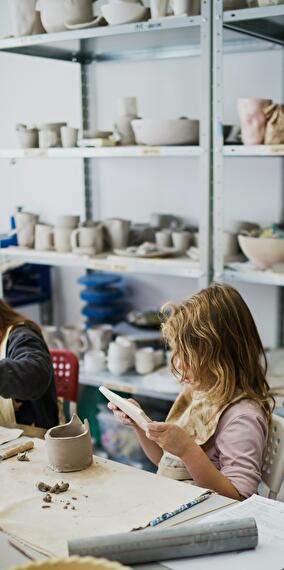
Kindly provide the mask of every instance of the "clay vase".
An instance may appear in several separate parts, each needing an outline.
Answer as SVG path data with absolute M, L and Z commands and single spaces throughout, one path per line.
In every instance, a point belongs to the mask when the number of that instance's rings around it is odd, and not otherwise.
M 238 100 L 237 107 L 241 123 L 241 130 L 242 142 L 246 145 L 258 145 L 264 143 L 266 123 L 266 117 L 264 111 L 265 108 L 271 104 L 271 100 L 265 99 L 243 98 Z
M 70 472 L 79 471 L 85 469 L 91 465 L 93 460 L 92 449 L 92 445 L 90 431 L 88 420 L 85 419 L 83 424 L 76 414 L 73 414 L 71 421 L 65 424 L 54 427 L 48 430 L 45 435 L 46 446 L 49 465 L 51 469 L 57 472 Z

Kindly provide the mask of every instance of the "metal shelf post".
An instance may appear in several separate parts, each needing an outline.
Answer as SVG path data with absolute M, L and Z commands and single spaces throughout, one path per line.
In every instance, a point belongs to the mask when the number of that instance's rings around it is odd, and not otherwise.
M 214 205 L 213 220 L 213 248 L 214 280 L 218 281 L 222 280 L 224 266 L 223 255 L 223 126 L 223 103 L 222 105 L 223 97 L 223 32 L 223 4 L 222 0 L 215 0 L 213 3 L 213 15 L 212 19 L 213 35 L 213 134 L 213 201 Z

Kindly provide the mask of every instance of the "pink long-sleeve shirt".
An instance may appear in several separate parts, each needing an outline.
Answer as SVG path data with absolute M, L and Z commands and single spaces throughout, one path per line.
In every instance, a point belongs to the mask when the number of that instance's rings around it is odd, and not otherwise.
M 268 433 L 268 423 L 264 413 L 257 403 L 249 399 L 245 399 L 232 405 L 224 411 L 220 419 L 215 433 L 210 439 L 202 448 L 219 471 L 228 478 L 242 496 L 246 498 L 257 492 L 261 477 L 261 473 Z

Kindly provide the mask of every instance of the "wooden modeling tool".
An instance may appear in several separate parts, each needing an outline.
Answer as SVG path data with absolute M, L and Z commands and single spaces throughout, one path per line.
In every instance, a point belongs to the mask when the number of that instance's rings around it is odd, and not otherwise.
M 22 444 L 18 444 L 4 449 L 2 452 L 0 449 L 0 461 L 7 459 L 16 455 L 23 452 L 30 450 L 34 447 L 34 442 L 30 440 Z

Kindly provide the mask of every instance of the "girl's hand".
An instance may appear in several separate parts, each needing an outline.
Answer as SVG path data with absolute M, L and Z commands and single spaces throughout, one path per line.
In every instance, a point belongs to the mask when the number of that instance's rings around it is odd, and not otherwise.
M 151 440 L 156 442 L 162 449 L 179 457 L 182 458 L 188 450 L 192 442 L 190 437 L 185 430 L 174 424 L 167 423 L 163 422 L 150 422 L 147 427 L 146 436 Z
M 119 421 L 121 423 L 124 425 L 134 427 L 138 427 L 136 423 L 126 414 L 116 406 L 110 402 L 106 406 L 113 412 L 115 416 Z M 128 399 L 128 401 L 135 405 L 139 408 L 141 408 L 141 407 L 138 402 L 133 399 Z

